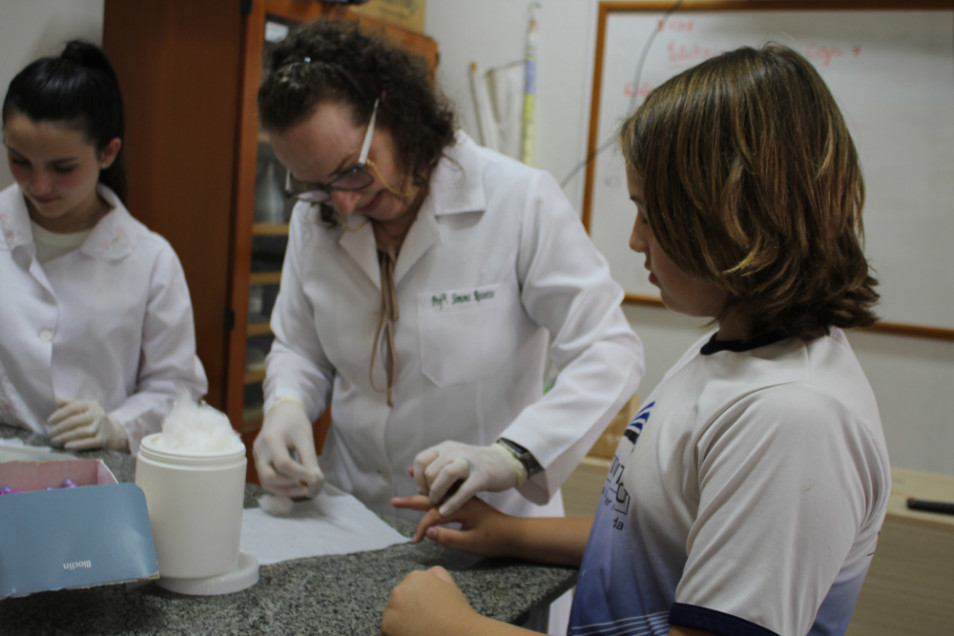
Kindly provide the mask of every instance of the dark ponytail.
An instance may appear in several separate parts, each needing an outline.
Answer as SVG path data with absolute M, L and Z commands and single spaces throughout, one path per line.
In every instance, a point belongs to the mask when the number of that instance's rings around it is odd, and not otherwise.
M 95 45 L 78 40 L 69 41 L 60 57 L 45 57 L 32 62 L 16 75 L 10 83 L 2 108 L 3 123 L 12 112 L 21 113 L 33 121 L 54 121 L 63 122 L 82 131 L 100 154 L 114 137 L 124 140 L 124 115 L 122 98 L 116 74 L 105 54 Z M 124 203 L 128 193 L 128 185 L 124 152 L 122 147 L 110 167 L 100 171 L 99 181 L 113 190 Z

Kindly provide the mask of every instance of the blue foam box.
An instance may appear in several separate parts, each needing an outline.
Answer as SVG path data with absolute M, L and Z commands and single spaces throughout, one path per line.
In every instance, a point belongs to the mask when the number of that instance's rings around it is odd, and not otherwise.
M 158 566 L 144 493 L 134 483 L 118 483 L 107 467 L 100 460 L 66 460 L 37 462 L 0 462 L 0 487 L 7 486 L 24 492 L 0 495 L 0 598 L 30 595 L 37 592 L 89 587 L 159 578 Z M 78 485 L 74 488 L 61 487 L 67 478 Z

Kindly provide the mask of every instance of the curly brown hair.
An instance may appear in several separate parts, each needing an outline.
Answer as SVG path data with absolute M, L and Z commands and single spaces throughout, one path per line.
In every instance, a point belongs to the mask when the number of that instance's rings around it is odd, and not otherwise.
M 728 300 L 719 319 L 732 310 L 744 320 L 750 336 L 772 331 L 808 340 L 828 333 L 831 326 L 846 328 L 871 325 L 877 320 L 871 308 L 879 298 L 863 249 L 864 186 L 856 149 L 833 96 L 810 62 L 790 48 L 770 43 L 759 49 L 745 47 L 719 55 L 677 75 L 653 91 L 621 129 L 620 141 L 627 168 L 643 179 L 647 219 L 660 248 L 685 272 L 716 284 L 727 292 Z
M 261 124 L 268 132 L 283 132 L 307 119 L 320 105 L 329 101 L 343 103 L 351 109 L 355 126 L 369 123 L 375 98 L 380 99 L 375 126 L 387 128 L 393 134 L 398 161 L 405 166 L 414 186 L 425 194 L 432 173 L 442 156 L 445 148 L 455 142 L 456 116 L 450 103 L 435 86 L 430 71 L 423 60 L 407 53 L 385 37 L 346 19 L 321 19 L 298 27 L 273 49 L 269 65 L 269 73 L 258 90 L 258 105 Z M 322 218 L 333 225 L 336 221 L 336 216 L 322 205 Z

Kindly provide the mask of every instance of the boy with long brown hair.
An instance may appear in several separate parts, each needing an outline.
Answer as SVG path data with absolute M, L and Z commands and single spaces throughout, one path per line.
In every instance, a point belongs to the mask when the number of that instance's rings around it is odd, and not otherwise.
M 875 397 L 842 329 L 872 324 L 877 293 L 862 247 L 863 184 L 855 148 L 834 99 L 815 70 L 800 54 L 778 44 L 730 51 L 679 74 L 655 90 L 622 129 L 620 137 L 636 218 L 629 246 L 641 254 L 666 307 L 681 313 L 712 318 L 715 328 L 691 347 L 650 393 L 620 442 L 594 519 L 522 519 L 503 515 L 476 499 L 447 519 L 431 509 L 416 534 L 472 553 L 580 565 L 569 634 L 843 634 L 873 555 L 890 493 L 890 467 Z M 411 573 L 393 592 L 382 622 L 383 633 L 507 633 L 517 627 L 488 621 L 471 610 L 445 570 Z M 427 509 L 425 498 L 407 498 L 394 505 Z M 439 527 L 457 521 L 461 529 Z

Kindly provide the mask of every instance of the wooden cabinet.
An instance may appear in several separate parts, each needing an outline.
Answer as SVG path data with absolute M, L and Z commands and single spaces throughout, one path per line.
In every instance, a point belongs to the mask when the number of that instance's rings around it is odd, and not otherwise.
M 103 47 L 116 68 L 125 101 L 127 119 L 125 145 L 130 173 L 129 208 L 133 215 L 171 242 L 183 264 L 193 301 L 198 351 L 209 378 L 208 403 L 226 412 L 234 426 L 250 444 L 261 421 L 261 384 L 264 374 L 262 357 L 270 345 L 268 317 L 280 279 L 280 266 L 287 240 L 289 204 L 281 199 L 284 170 L 275 160 L 257 121 L 256 96 L 270 39 L 276 40 L 297 23 L 342 15 L 379 29 L 436 68 L 438 46 L 430 38 L 361 16 L 351 16 L 339 4 L 308 0 L 104 0 Z

